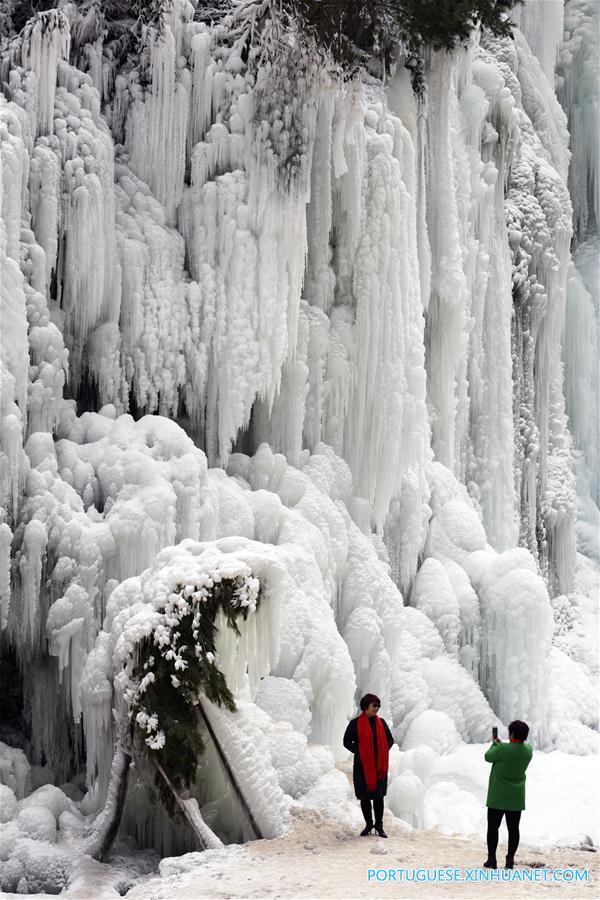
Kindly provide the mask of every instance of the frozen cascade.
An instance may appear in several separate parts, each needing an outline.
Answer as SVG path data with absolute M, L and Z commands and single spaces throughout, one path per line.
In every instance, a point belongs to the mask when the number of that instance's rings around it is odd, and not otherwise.
M 213 27 L 195 20 L 196 2 L 171 3 L 142 36 L 137 58 L 117 63 L 118 46 L 72 3 L 38 15 L 1 51 L 1 171 L 0 618 L 3 644 L 22 675 L 30 763 L 49 766 L 58 785 L 76 776 L 88 789 L 80 809 L 88 815 L 102 808 L 119 735 L 115 726 L 126 637 L 142 633 L 157 612 L 169 578 L 223 564 L 246 566 L 263 584 L 263 605 L 235 637 L 221 626 L 217 653 L 240 712 L 208 711 L 266 834 L 286 828 L 290 798 L 318 806 L 330 794 L 345 725 L 362 693 L 374 689 L 403 752 L 389 784 L 396 810 L 420 823 L 430 755 L 486 739 L 493 719 L 528 718 L 538 747 L 591 754 L 599 738 L 593 639 L 578 635 L 592 581 L 598 496 L 597 380 L 597 187 L 592 0 L 566 0 L 562 47 L 562 7 L 541 18 L 538 0 L 526 0 L 514 40 L 479 36 L 466 51 L 431 55 L 425 70 L 426 94 L 416 97 L 402 59 L 384 87 L 372 77 L 344 81 L 293 42 L 281 42 L 264 4 L 244 3 Z M 196 786 L 205 819 L 226 840 L 245 840 L 214 751 L 207 750 Z M 173 854 L 189 848 L 189 836 L 149 803 L 129 801 L 122 824 L 144 844 Z M 0 783 L 20 798 L 31 792 L 26 758 L 0 744 Z M 52 830 L 63 813 L 81 814 L 53 787 Z M 577 245 L 570 259 L 572 197 Z M 557 95 L 552 81 L 558 51 Z
M 426 332 L 428 363 L 427 393 L 432 423 L 432 444 L 436 459 L 453 470 L 460 465 L 460 448 L 467 421 L 467 390 L 464 366 L 468 337 L 466 326 L 469 315 L 469 287 L 463 265 L 463 244 L 461 240 L 461 193 L 458 172 L 468 165 L 462 134 L 450 125 L 458 116 L 457 82 L 459 74 L 452 58 L 446 54 L 441 54 L 433 60 L 428 88 L 430 109 L 427 142 L 429 153 L 427 164 L 428 227 L 432 257 L 431 295 L 428 302 Z M 457 141 L 456 154 L 463 152 L 460 161 L 456 158 L 454 145 Z
M 494 59 L 490 59 L 482 48 L 458 65 L 442 54 L 433 57 L 429 86 L 428 139 L 428 209 L 432 259 L 432 290 L 426 317 L 427 387 L 432 423 L 432 442 L 436 457 L 463 479 L 480 504 L 485 527 L 492 544 L 499 549 L 515 546 L 517 522 L 514 488 L 512 439 L 506 438 L 513 433 L 510 327 L 510 311 L 504 300 L 510 290 L 511 272 L 503 204 L 505 183 L 519 135 L 514 100 Z M 449 182 L 455 186 L 451 192 L 446 191 Z
M 36 74 L 36 85 L 35 109 L 37 121 L 36 134 L 43 134 L 51 129 L 54 109 L 57 69 L 59 60 L 68 58 L 70 46 L 70 33 L 69 22 L 60 10 L 49 10 L 33 17 L 27 24 L 22 35 L 22 66 Z
M 578 240 L 584 240 L 586 233 L 597 233 L 600 216 L 600 178 L 597 136 L 600 125 L 600 101 L 597 89 L 600 67 L 597 49 L 600 9 L 595 0 L 567 0 L 565 5 L 564 32 L 559 60 L 557 86 L 558 97 L 567 115 L 572 159 L 569 171 L 569 189 L 574 208 L 574 228 Z
M 564 15 L 565 11 L 563 3 L 549 2 L 542 0 L 526 0 L 522 5 L 515 7 L 511 16 L 518 26 L 532 52 L 538 60 L 548 83 L 553 84 L 555 70 L 563 38 Z
M 599 321 L 600 299 L 598 287 L 598 262 L 599 246 L 597 238 L 592 238 L 577 247 L 569 273 L 564 350 L 566 407 L 576 448 L 582 452 L 589 474 L 591 497 L 596 506 L 600 505 L 599 403 L 596 373 L 599 350 Z
M 572 584 L 575 560 L 574 524 L 575 516 L 575 491 L 572 471 L 571 444 L 564 408 L 563 375 L 561 359 L 571 227 L 571 204 L 564 180 L 565 155 L 553 156 L 548 148 L 552 133 L 565 133 L 563 113 L 551 92 L 531 88 L 541 77 L 539 65 L 518 33 L 514 42 L 491 40 L 485 42 L 494 52 L 519 108 L 520 152 L 511 166 L 505 203 L 513 270 L 513 293 L 515 312 L 512 321 L 515 439 L 518 464 L 515 471 L 520 507 L 520 542 L 531 550 L 548 578 L 553 592 L 568 590 Z M 542 121 L 555 123 L 538 134 L 533 123 L 543 114 Z
M 599 5 L 581 0 L 569 0 L 565 7 L 564 37 L 558 66 L 557 92 L 568 119 L 572 157 L 569 172 L 569 187 L 573 202 L 574 239 L 573 262 L 569 272 L 564 350 L 566 407 L 577 453 L 576 466 L 578 493 L 578 545 L 584 554 L 600 559 L 598 541 L 600 515 L 598 511 L 600 475 L 599 438 L 599 409 L 597 367 L 600 327 L 598 284 L 598 233 L 600 181 L 598 177 L 599 156 L 597 134 L 600 127 L 600 107 L 597 90 L 599 67 L 597 48 Z
M 473 84 L 462 89 L 461 96 L 462 118 L 471 141 L 475 138 L 482 143 L 481 157 L 469 146 L 473 198 L 478 212 L 469 214 L 479 226 L 471 243 L 466 271 L 472 286 L 471 317 L 474 322 L 470 335 L 469 358 L 467 376 L 469 387 L 469 439 L 463 441 L 462 455 L 467 457 L 465 480 L 480 504 L 483 522 L 490 542 L 499 550 L 515 545 L 517 538 L 517 518 L 515 506 L 512 445 L 514 440 L 512 417 L 513 385 L 511 375 L 510 312 L 503 299 L 510 293 L 511 271 L 504 212 L 503 190 L 518 138 L 513 101 L 505 84 L 482 54 L 473 63 Z M 482 111 L 486 109 L 486 119 L 482 120 Z

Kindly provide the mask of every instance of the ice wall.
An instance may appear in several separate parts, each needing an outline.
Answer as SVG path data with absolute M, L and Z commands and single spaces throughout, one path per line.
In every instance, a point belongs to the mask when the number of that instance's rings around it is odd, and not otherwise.
M 428 100 L 427 172 L 428 176 L 427 209 L 432 255 L 432 289 L 426 319 L 428 398 L 432 422 L 432 444 L 436 458 L 450 468 L 469 488 L 480 506 L 489 540 L 499 549 L 515 545 L 517 523 L 513 468 L 513 433 L 510 329 L 511 313 L 506 301 L 510 293 L 511 274 L 504 209 L 504 186 L 519 133 L 513 99 L 495 62 L 481 50 L 459 61 L 441 53 L 432 60 Z
M 600 125 L 600 102 L 597 89 L 600 67 L 597 48 L 600 10 L 597 3 L 592 0 L 566 0 L 564 17 L 564 31 L 557 75 L 557 94 L 568 118 L 572 158 L 569 174 L 569 187 L 575 212 L 574 221 L 575 232 L 578 240 L 582 241 L 587 233 L 597 233 L 600 203 L 600 184 L 598 176 L 598 145 L 597 136 Z
M 446 742 L 484 740 L 494 716 L 527 718 L 541 747 L 563 746 L 562 721 L 577 735 L 566 750 L 591 751 L 597 730 L 588 657 L 552 644 L 574 582 L 576 504 L 572 436 L 587 465 L 580 478 L 596 491 L 597 295 L 593 293 L 593 243 L 580 244 L 570 270 L 571 182 L 577 234 L 592 227 L 595 171 L 577 104 L 584 104 L 590 58 L 585 41 L 593 8 L 568 0 L 565 22 L 571 36 L 561 59 L 563 114 L 551 84 L 560 16 L 540 26 L 536 3 L 527 3 L 514 41 L 484 37 L 452 55 L 430 54 L 423 96 L 412 92 L 408 70 L 400 64 L 386 86 L 368 77 L 345 82 L 292 40 L 282 44 L 265 5 L 241 4 L 215 28 L 196 20 L 194 3 L 174 3 L 143 34 L 142 52 L 116 61 L 119 45 L 71 6 L 37 16 L 3 51 L 0 66 L 1 213 L 0 602 L 3 639 L 21 670 L 32 761 L 46 760 L 61 781 L 87 763 L 88 811 L 103 801 L 115 739 L 112 723 L 116 607 L 127 616 L 161 570 L 189 552 L 245 553 L 257 573 L 283 572 L 272 592 L 279 654 L 254 633 L 238 660 L 252 660 L 265 682 L 228 668 L 250 729 L 263 734 L 273 764 L 266 777 L 288 796 L 317 791 L 341 752 L 341 734 L 362 692 L 376 689 L 397 740 L 413 747 L 429 742 L 434 724 Z M 176 847 L 169 825 L 153 818 L 141 840 Z M 243 758 L 243 738 L 225 720 L 221 727 Z M 579 500 L 579 518 L 591 533 L 594 512 Z M 576 133 L 570 170 L 567 123 Z M 219 784 L 217 763 L 209 759 L 206 772 Z M 224 806 L 215 786 L 214 809 Z
M 600 403 L 598 395 L 597 364 L 599 352 L 599 305 L 598 272 L 599 244 L 597 237 L 592 237 L 576 247 L 569 273 L 564 350 L 566 407 L 575 445 L 579 451 L 584 468 L 583 477 L 588 483 L 587 492 L 597 508 L 600 503 L 599 485 L 600 473 L 599 440 L 599 421 Z
M 238 438 L 253 449 L 264 439 L 294 462 L 323 439 L 349 462 L 358 495 L 368 502 L 373 525 L 385 530 L 396 580 L 406 589 L 414 576 L 427 522 L 426 463 L 431 449 L 465 483 L 480 506 L 488 536 L 497 549 L 512 547 L 520 536 L 561 591 L 572 578 L 569 448 L 548 422 L 562 420 L 560 358 L 569 233 L 566 189 L 566 131 L 554 95 L 523 39 L 474 48 L 467 56 L 433 55 L 429 69 L 427 98 L 417 106 L 403 68 L 388 88 L 391 111 L 378 91 L 339 84 L 295 49 L 260 66 L 222 26 L 210 30 L 193 19 L 193 7 L 179 3 L 146 35 L 148 60 L 98 82 L 98 42 L 88 45 L 74 10 L 47 26 L 48 53 L 58 79 L 52 140 L 39 136 L 31 181 L 32 223 L 46 254 L 46 277 L 53 275 L 70 359 L 70 392 L 87 405 L 113 404 L 117 411 L 183 413 L 211 463 L 224 464 Z M 538 293 L 536 322 L 510 327 L 511 255 L 522 295 Z M 9 93 L 29 107 L 34 131 L 39 128 L 35 80 L 13 65 Z M 50 43 L 70 30 L 84 43 L 75 50 L 88 74 L 67 64 Z M 527 263 L 517 235 L 532 241 L 541 227 L 548 251 Z M 537 196 L 525 223 L 521 192 Z M 550 188 L 563 194 L 554 209 L 546 200 Z M 300 73 L 301 97 L 286 73 Z M 102 92 L 103 114 L 93 87 L 95 78 Z M 543 179 L 534 177 L 543 159 L 548 162 Z M 65 206 L 56 201 L 59 188 L 70 198 Z M 124 142 L 114 150 L 108 128 Z
M 554 74 L 563 38 L 563 33 L 565 14 L 565 4 L 551 0 L 527 0 L 522 4 L 517 5 L 511 13 L 511 18 L 518 26 L 532 52 L 537 59 L 548 82 L 552 85 L 554 81 Z
M 571 205 L 566 183 L 568 162 L 566 121 L 552 90 L 522 36 L 517 32 L 514 42 L 489 42 L 519 108 L 520 152 L 511 167 L 507 184 L 506 211 L 513 268 L 513 308 L 512 331 L 516 464 L 515 471 L 520 513 L 520 544 L 529 548 L 539 563 L 553 593 L 571 589 L 575 562 L 575 490 L 572 472 L 571 441 L 565 413 L 561 350 L 563 338 L 571 224 Z
M 568 181 L 573 203 L 574 244 L 572 266 L 569 273 L 564 351 L 566 407 L 576 448 L 576 467 L 579 505 L 578 544 L 583 553 L 598 559 L 599 503 L 598 485 L 600 481 L 598 438 L 600 401 L 598 395 L 597 365 L 599 338 L 598 262 L 599 256 L 598 231 L 599 188 L 598 171 L 600 153 L 597 138 L 600 122 L 597 85 L 600 74 L 597 47 L 599 13 L 598 4 L 570 0 L 565 6 L 564 34 L 557 73 L 557 93 L 568 119 L 572 154 Z

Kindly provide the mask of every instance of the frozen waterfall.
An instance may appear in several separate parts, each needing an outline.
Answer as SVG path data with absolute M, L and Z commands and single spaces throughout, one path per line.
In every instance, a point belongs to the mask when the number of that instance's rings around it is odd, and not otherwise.
M 0 656 L 16 685 L 0 740 L 0 782 L 21 803 L 43 766 L 55 786 L 79 780 L 80 806 L 65 798 L 59 824 L 98 812 L 108 791 L 127 634 L 142 634 L 175 579 L 208 578 L 215 565 L 245 565 L 264 591 L 260 614 L 235 641 L 222 630 L 218 657 L 239 706 L 237 715 L 214 710 L 214 727 L 241 772 L 267 835 L 286 827 L 290 798 L 318 806 L 320 796 L 340 790 L 343 730 L 363 691 L 375 691 L 401 750 L 415 754 L 418 747 L 484 741 L 494 720 L 527 719 L 539 748 L 586 754 L 598 751 L 597 654 L 592 627 L 598 568 L 598 329 L 597 2 L 570 0 L 546 18 L 537 0 L 526 0 L 513 39 L 476 34 L 467 49 L 428 54 L 422 92 L 416 95 L 402 55 L 387 82 L 366 74 L 346 80 L 294 41 L 281 41 L 264 3 L 240 2 L 216 25 L 199 20 L 195 1 L 175 0 L 145 32 L 139 57 L 119 58 L 119 42 L 73 2 L 34 16 L 18 36 L 2 39 L 0 60 L 1 360 L 0 436 Z M 171 853 L 189 847 L 189 837 L 152 806 L 140 785 L 139 813 L 128 807 L 123 823 L 141 843 Z M 208 822 L 230 841 L 247 838 L 229 811 L 218 761 L 207 752 L 196 792 Z M 416 764 L 398 773 L 422 794 L 427 780 Z M 27 762 L 11 744 L 18 704 Z M 253 751 L 268 762 L 257 781 L 251 773 Z

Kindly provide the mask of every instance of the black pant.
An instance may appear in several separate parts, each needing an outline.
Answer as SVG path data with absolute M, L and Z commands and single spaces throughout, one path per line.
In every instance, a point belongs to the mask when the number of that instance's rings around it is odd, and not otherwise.
M 503 816 L 506 816 L 506 821 L 508 832 L 508 845 L 507 856 L 512 859 L 515 855 L 518 847 L 520 838 L 519 825 L 521 815 L 521 811 L 500 810 L 492 808 L 488 808 L 487 813 L 487 820 L 488 824 L 487 831 L 488 858 L 491 860 L 495 859 L 498 842 L 498 835 L 499 829 Z
M 381 825 L 382 823 L 384 807 L 384 800 L 382 796 L 372 800 L 375 825 Z M 363 814 L 367 826 L 373 826 L 373 815 L 371 809 L 371 800 L 367 799 L 360 800 Z

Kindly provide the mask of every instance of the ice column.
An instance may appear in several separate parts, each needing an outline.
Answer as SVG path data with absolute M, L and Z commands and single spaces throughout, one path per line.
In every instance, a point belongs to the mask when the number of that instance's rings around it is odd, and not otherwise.
M 150 31 L 150 47 L 152 82 L 150 96 L 137 98 L 131 106 L 126 126 L 125 146 L 133 170 L 150 185 L 155 196 L 165 207 L 168 223 L 174 225 L 176 221 L 176 211 L 183 193 L 186 157 L 186 148 L 190 102 L 191 75 L 187 68 L 180 68 L 181 21 L 179 15 L 185 4 L 174 4 L 171 22 L 164 22 L 162 31 Z
M 499 720 L 507 723 L 516 718 L 527 721 L 532 726 L 538 740 L 544 740 L 547 725 L 546 714 L 548 699 L 547 657 L 551 644 L 553 621 L 547 590 L 529 553 L 521 548 L 492 557 L 486 551 L 477 551 L 465 560 L 464 566 L 480 598 L 482 621 L 482 636 L 480 670 L 480 684 Z
M 25 27 L 22 42 L 22 66 L 34 71 L 37 77 L 37 134 L 44 134 L 52 131 L 58 63 L 60 59 L 68 59 L 70 44 L 70 32 L 68 19 L 61 10 L 52 9 L 39 13 L 29 20 Z
M 522 6 L 516 6 L 512 12 L 511 17 L 525 37 L 532 52 L 537 58 L 548 81 L 552 86 L 554 82 L 554 72 L 563 35 L 563 25 L 565 8 L 563 2 L 552 0 L 525 0 Z
M 455 472 L 458 465 L 458 449 L 462 443 L 467 399 L 466 374 L 462 367 L 466 354 L 468 338 L 466 327 L 470 301 L 467 281 L 463 267 L 463 247 L 458 196 L 462 171 L 468 170 L 468 161 L 463 154 L 458 160 L 455 153 L 461 150 L 456 125 L 458 119 L 457 82 L 458 72 L 455 57 L 441 52 L 432 56 L 429 80 L 427 187 L 428 226 L 432 255 L 432 278 L 426 325 L 427 390 L 432 426 L 432 446 L 437 459 Z
M 598 53 L 598 41 L 600 6 L 595 0 L 569 0 L 565 3 L 564 36 L 559 59 L 557 89 L 559 99 L 567 114 L 572 158 L 569 174 L 569 189 L 575 211 L 574 226 L 578 240 L 582 240 L 588 231 L 592 233 L 597 229 L 600 218 L 600 188 L 598 142 L 598 134 L 600 130 L 600 100 L 598 90 L 598 83 L 600 75 L 600 59 Z

